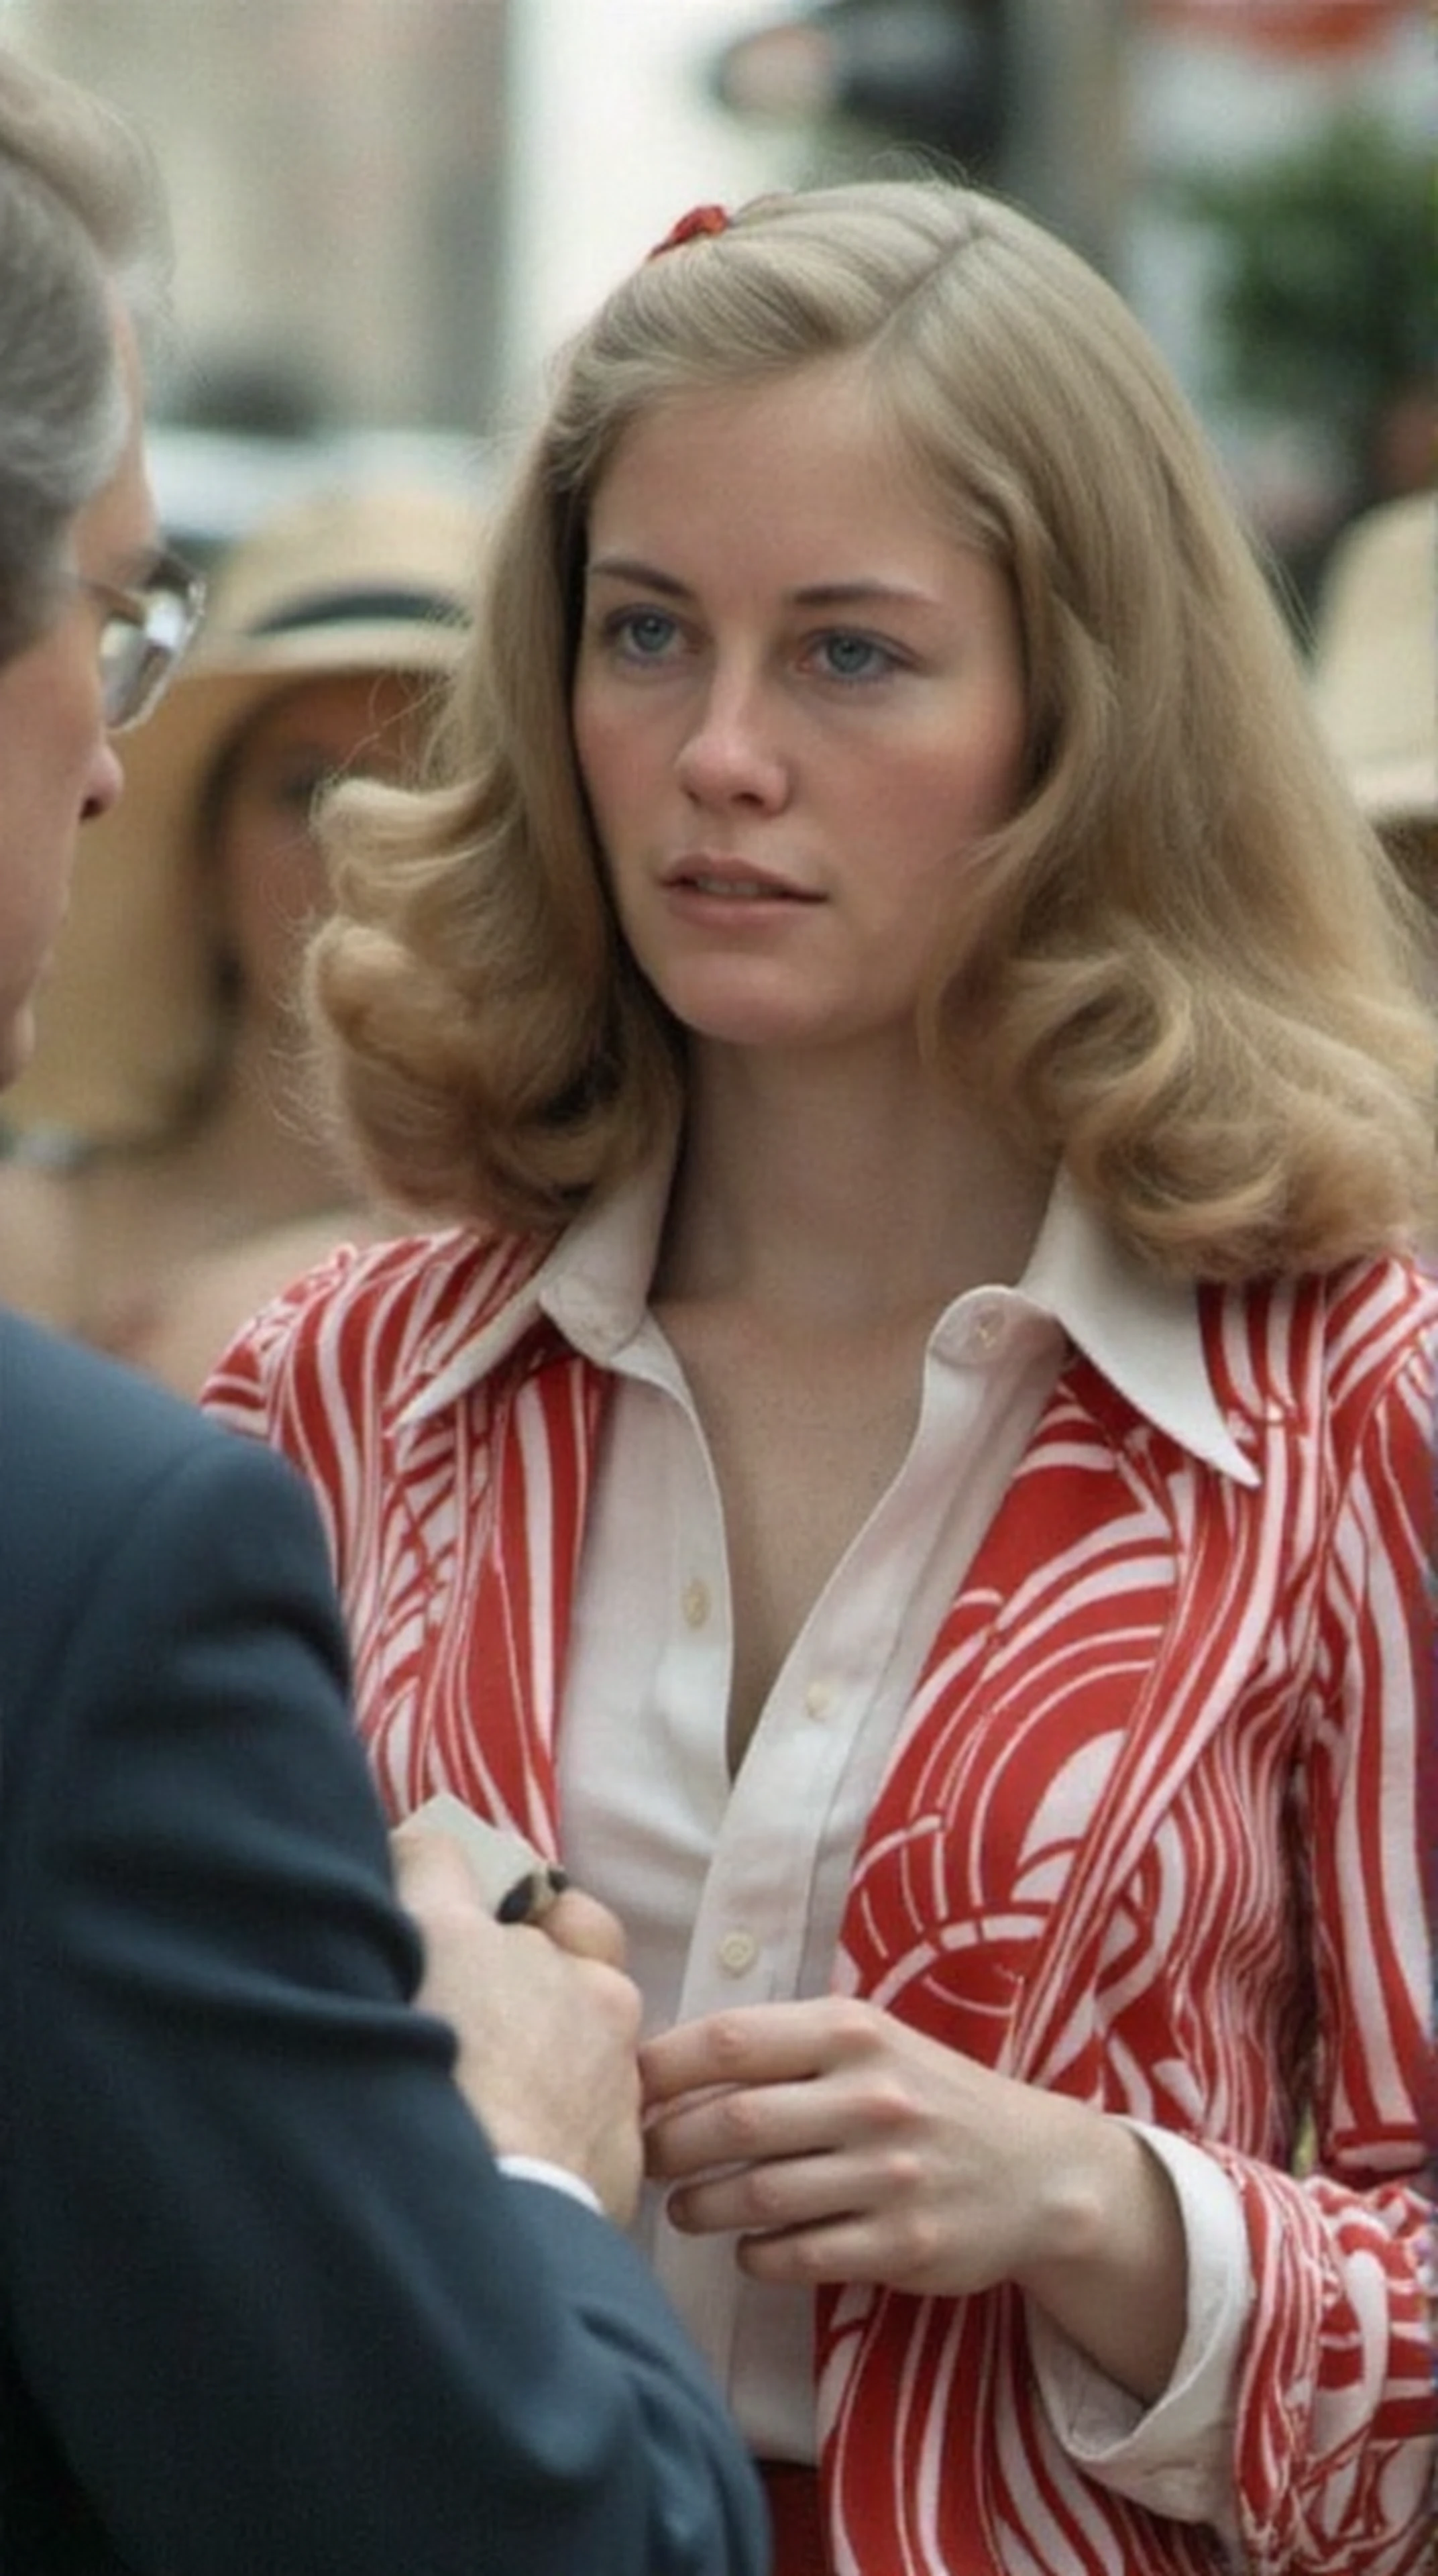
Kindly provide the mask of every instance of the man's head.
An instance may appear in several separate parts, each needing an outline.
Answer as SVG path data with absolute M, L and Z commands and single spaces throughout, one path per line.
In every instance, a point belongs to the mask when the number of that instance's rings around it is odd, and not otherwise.
M 55 578 L 74 516 L 110 476 L 126 435 L 130 405 L 116 360 L 115 319 L 124 310 L 142 340 L 163 306 L 169 239 L 151 156 L 134 130 L 90 95 L 10 54 L 0 52 L 0 345 L 6 356 L 0 406 L 0 663 L 32 638 L 49 616 Z
M 169 254 L 163 210 L 149 154 L 131 128 L 89 95 L 7 54 L 0 54 L 0 552 L 0 1083 L 12 1079 L 31 1051 L 31 1001 L 64 912 L 78 823 L 116 801 L 122 777 L 108 734 L 126 710 L 113 666 L 126 622 L 117 604 L 143 593 L 160 549 L 142 447 L 141 339 L 161 304 Z

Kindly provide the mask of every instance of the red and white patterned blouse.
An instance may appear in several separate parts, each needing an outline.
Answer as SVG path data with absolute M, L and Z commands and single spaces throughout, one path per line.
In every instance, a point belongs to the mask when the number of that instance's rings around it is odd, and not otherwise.
M 1231 2477 L 1243 2547 L 1254 2576 L 1415 2576 L 1430 2563 L 1430 2480 L 1438 2437 L 1432 2375 L 1432 2246 L 1418 2105 L 1431 2066 L 1430 1969 L 1415 1826 L 1419 1739 L 1433 1722 L 1423 1568 L 1428 1538 L 1438 1293 L 1397 1262 L 1317 1281 L 1201 1296 L 1202 1342 L 1218 1412 L 1257 1474 L 1227 1475 L 1146 1417 L 1090 1357 L 1071 1351 L 928 1653 L 863 1833 L 841 1928 L 841 1981 L 933 2035 L 1013 2074 L 1182 2134 L 1229 2180 L 1245 2223 L 1254 2296 L 1238 2374 Z M 211 1381 L 211 1408 L 290 1453 L 321 1497 L 355 1643 L 360 1720 L 397 1805 L 442 1784 L 556 1849 L 554 1738 L 579 1560 L 610 1376 L 539 1314 L 514 1339 L 511 1307 L 539 1260 L 535 1247 L 453 1234 L 339 1258 L 257 1318 Z M 839 2576 L 1216 2576 L 1227 2563 L 1214 2530 L 1156 2510 L 1085 2464 L 1082 2422 L 1056 2427 L 1038 2393 L 1030 2317 L 1007 2289 L 953 2302 L 861 2287 L 821 2298 L 816 2398 L 831 2543 Z M 1046 1869 L 1034 1849 L 1058 1775 L 1086 1782 L 1083 1827 Z M 1312 2108 L 1317 2163 L 1301 2181 L 1290 2170 L 1303 2108 Z

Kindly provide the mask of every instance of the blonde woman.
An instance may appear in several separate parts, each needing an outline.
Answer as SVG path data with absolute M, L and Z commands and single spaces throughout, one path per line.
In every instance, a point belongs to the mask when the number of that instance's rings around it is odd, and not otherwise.
M 959 186 L 919 179 L 696 209 L 573 341 L 498 528 L 472 654 L 453 691 L 445 784 L 426 796 L 351 791 L 332 811 L 339 909 L 313 951 L 313 992 L 347 1122 L 376 1188 L 447 1226 L 327 1266 L 255 1322 L 212 1382 L 214 1409 L 290 1453 L 319 1487 L 352 1622 L 363 1732 L 396 1817 L 441 1788 L 524 1828 L 623 1918 L 646 2005 L 650 2250 L 765 2467 L 782 2576 L 1401 2575 L 1425 2552 L 1434 2435 L 1419 2102 L 1429 1972 L 1414 1819 L 1428 1649 L 1421 1583 L 1438 1302 L 1409 1257 L 1431 1202 L 1435 1034 L 1413 983 L 1408 905 L 1321 744 L 1283 627 L 1187 410 L 1117 296 L 1023 215 Z M 1317 2162 L 1300 2181 L 1293 2155 L 1310 2104 Z

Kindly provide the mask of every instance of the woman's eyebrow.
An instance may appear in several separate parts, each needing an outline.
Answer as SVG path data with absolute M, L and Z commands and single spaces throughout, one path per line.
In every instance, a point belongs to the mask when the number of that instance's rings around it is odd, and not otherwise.
M 857 577 L 798 586 L 784 595 L 789 604 L 809 608 L 830 608 L 869 604 L 893 604 L 926 608 L 934 605 L 931 596 L 919 587 L 875 577 Z M 616 555 L 603 555 L 592 558 L 587 568 L 588 578 L 627 581 L 666 597 L 684 601 L 692 596 L 688 586 L 675 576 L 635 558 Z
M 829 608 L 868 604 L 930 607 L 936 604 L 930 594 L 915 586 L 878 577 L 857 577 L 836 581 L 804 585 L 787 594 L 793 604 L 809 607 Z
M 586 577 L 627 581 L 677 599 L 691 597 L 688 587 L 675 577 L 637 559 L 620 556 L 607 555 L 591 558 L 586 568 Z

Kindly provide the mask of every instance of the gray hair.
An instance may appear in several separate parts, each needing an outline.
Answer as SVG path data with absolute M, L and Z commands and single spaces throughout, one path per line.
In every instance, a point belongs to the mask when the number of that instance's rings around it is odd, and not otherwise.
M 116 362 L 114 323 L 116 303 L 129 310 L 143 338 L 163 311 L 170 248 L 162 196 L 149 148 L 120 114 L 76 86 L 9 53 L 0 53 L 0 538 L 0 664 L 33 642 L 49 619 L 71 522 L 112 472 L 127 429 L 127 400 Z

